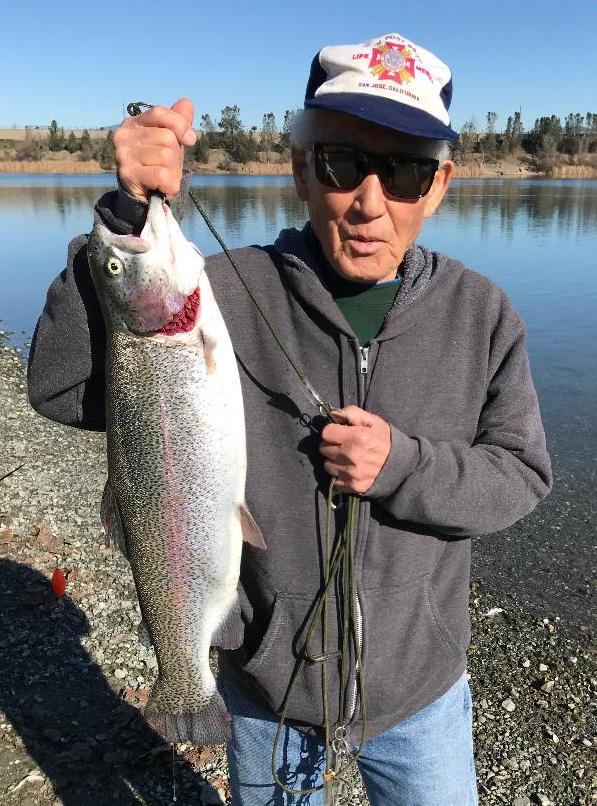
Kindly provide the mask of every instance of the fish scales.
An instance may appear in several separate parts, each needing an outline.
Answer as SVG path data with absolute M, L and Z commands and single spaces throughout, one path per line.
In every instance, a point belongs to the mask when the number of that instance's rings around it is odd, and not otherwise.
M 237 489 L 241 501 L 244 471 L 234 455 L 235 429 L 225 425 L 238 422 L 239 413 L 214 373 L 209 374 L 201 347 L 171 346 L 116 333 L 108 352 L 107 375 L 107 419 L 110 436 L 108 454 L 110 483 L 118 492 L 118 504 L 143 617 L 156 651 L 160 676 L 150 709 L 175 714 L 190 707 L 194 712 L 207 707 L 216 687 L 204 685 L 211 677 L 208 661 L 211 638 L 222 616 L 231 606 L 235 595 L 242 538 L 232 541 L 218 538 L 241 526 L 230 522 L 229 489 Z

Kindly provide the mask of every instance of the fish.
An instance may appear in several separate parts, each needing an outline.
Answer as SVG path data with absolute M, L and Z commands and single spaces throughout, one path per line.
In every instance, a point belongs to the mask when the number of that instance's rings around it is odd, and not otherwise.
M 119 547 L 129 560 L 145 627 L 156 653 L 158 675 L 143 713 L 148 723 L 170 742 L 189 741 L 196 745 L 225 743 L 230 735 L 230 719 L 209 664 L 210 647 L 237 648 L 243 639 L 237 590 L 243 541 L 266 550 L 265 538 L 244 503 L 247 460 L 244 410 L 240 379 L 232 343 L 205 271 L 205 259 L 197 247 L 186 239 L 164 198 L 152 193 L 145 225 L 139 235 L 115 235 L 97 218 L 88 240 L 87 251 L 90 271 L 106 327 L 106 417 L 108 476 L 101 507 L 102 522 L 109 542 Z

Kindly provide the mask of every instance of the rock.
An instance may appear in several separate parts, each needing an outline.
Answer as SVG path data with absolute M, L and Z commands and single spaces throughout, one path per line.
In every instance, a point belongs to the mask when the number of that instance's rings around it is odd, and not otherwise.
M 492 617 L 499 614 L 504 612 L 504 608 L 494 607 L 492 608 L 491 608 L 486 612 L 482 614 L 485 617 Z
M 14 542 L 15 538 L 11 530 L 7 527 L 0 530 L 0 543 L 8 544 Z
M 531 802 L 529 798 L 526 796 L 522 796 L 517 798 L 513 801 L 513 806 L 531 806 Z
M 127 675 L 127 671 L 123 669 L 119 668 L 118 668 L 114 670 L 114 676 L 118 679 L 124 679 Z
M 549 694 L 552 693 L 555 683 L 553 680 L 547 680 L 540 688 L 540 690 L 545 692 Z
M 51 551 L 55 551 L 57 548 L 57 543 L 48 524 L 42 523 L 36 531 L 36 536 L 38 545 Z
M 531 665 L 531 661 L 528 659 L 524 659 L 526 660 L 523 660 L 521 665 L 525 668 L 529 668 Z
M 538 667 L 539 672 L 547 672 L 549 667 L 543 663 L 540 663 Z
M 513 712 L 516 708 L 516 706 L 514 702 L 509 698 L 506 698 L 501 704 L 502 708 L 508 712 Z
M 540 806 L 552 806 L 551 800 L 545 795 L 541 793 L 535 793 L 534 798 L 535 802 Z

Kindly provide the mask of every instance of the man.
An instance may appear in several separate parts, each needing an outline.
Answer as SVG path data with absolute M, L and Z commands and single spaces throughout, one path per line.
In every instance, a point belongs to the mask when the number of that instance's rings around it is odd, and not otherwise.
M 297 195 L 308 204 L 309 222 L 302 231 L 284 230 L 272 246 L 236 250 L 235 258 L 282 335 L 287 348 L 322 397 L 343 409 L 320 433 L 303 393 L 249 298 L 222 254 L 208 259 L 206 269 L 237 353 L 246 413 L 248 453 L 247 503 L 266 537 L 267 552 L 245 547 L 240 575 L 244 645 L 220 655 L 222 687 L 232 718 L 232 738 L 228 748 L 233 804 L 256 806 L 297 802 L 272 781 L 270 756 L 280 713 L 288 719 L 273 767 L 282 782 L 295 790 L 317 790 L 325 770 L 321 662 L 306 663 L 285 701 L 292 672 L 305 650 L 305 632 L 323 585 L 327 482 L 335 477 L 335 491 L 361 496 L 355 534 L 351 625 L 355 642 L 326 661 L 332 723 L 347 740 L 335 746 L 353 753 L 365 735 L 358 761 L 372 805 L 469 806 L 477 803 L 471 732 L 471 699 L 465 672 L 469 638 L 468 597 L 471 536 L 501 530 L 532 510 L 551 488 L 551 471 L 536 397 L 528 367 L 523 324 L 500 288 L 462 265 L 415 243 L 425 218 L 435 213 L 449 186 L 454 166 L 446 157 L 446 142 L 457 138 L 449 123 L 451 72 L 435 55 L 392 33 L 359 45 L 323 48 L 313 60 L 303 114 L 293 132 L 292 162 Z M 29 375 L 31 403 L 45 416 L 84 428 L 103 429 L 103 327 L 88 272 L 84 237 L 71 242 L 68 267 L 52 285 L 32 345 Z M 180 199 L 182 147 L 194 143 L 192 102 L 182 98 L 169 109 L 158 107 L 124 122 L 114 138 L 120 188 L 99 200 L 95 213 L 116 232 L 138 232 L 144 223 L 148 194 L 157 188 L 175 203 Z M 341 620 L 345 596 L 332 590 L 327 650 L 342 649 Z M 319 789 L 298 802 L 323 804 Z M 341 525 L 348 500 L 341 496 L 336 516 Z

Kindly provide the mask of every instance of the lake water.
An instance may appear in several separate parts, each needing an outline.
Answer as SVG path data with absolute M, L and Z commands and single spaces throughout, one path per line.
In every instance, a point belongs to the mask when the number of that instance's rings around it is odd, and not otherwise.
M 496 281 L 506 291 L 527 323 L 529 353 L 556 473 L 556 490 L 538 512 L 506 534 L 522 577 L 539 579 L 545 569 L 545 602 L 560 611 L 576 597 L 585 598 L 586 578 L 595 562 L 594 527 L 597 437 L 597 182 L 589 180 L 456 180 L 438 214 L 426 224 L 420 242 L 444 252 Z M 33 330 L 51 280 L 65 265 L 68 239 L 91 228 L 93 202 L 114 183 L 111 175 L 0 175 L 0 328 L 14 332 L 13 344 L 24 345 Z M 295 197 L 290 177 L 204 176 L 194 178 L 200 200 L 229 247 L 270 242 L 282 227 L 302 226 L 307 211 Z M 512 579 L 501 557 L 498 539 L 480 544 L 478 570 L 485 577 Z M 183 229 L 206 255 L 220 250 L 194 208 L 189 207 Z M 558 592 L 548 578 L 550 567 L 580 578 Z

